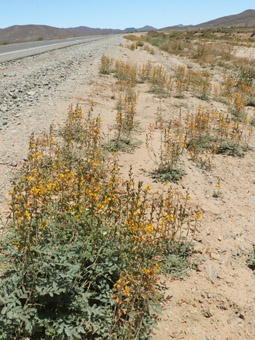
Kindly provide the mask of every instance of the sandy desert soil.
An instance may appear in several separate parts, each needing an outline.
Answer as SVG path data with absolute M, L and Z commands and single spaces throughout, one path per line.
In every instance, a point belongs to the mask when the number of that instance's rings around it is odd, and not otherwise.
M 247 251 L 251 250 L 255 239 L 255 136 L 253 135 L 250 141 L 251 150 L 242 158 L 219 155 L 214 156 L 212 171 L 201 170 L 190 160 L 188 154 L 183 157 L 186 174 L 178 184 L 172 184 L 172 187 L 184 192 L 189 191 L 192 205 L 200 207 L 203 212 L 200 227 L 194 238 L 194 253 L 191 260 L 200 263 L 183 278 L 160 277 L 165 286 L 164 295 L 169 297 L 163 304 L 161 319 L 153 333 L 153 339 L 158 340 L 180 339 L 191 340 L 255 340 L 255 274 L 246 266 Z M 0 139 L 1 151 L 13 152 L 13 163 L 0 164 L 1 210 L 3 214 L 7 213 L 6 202 L 11 179 L 21 166 L 26 154 L 28 137 L 31 132 L 48 128 L 50 121 L 60 125 L 65 119 L 69 104 L 80 104 L 86 112 L 90 100 L 94 100 L 94 111 L 101 115 L 105 135 L 111 134 L 111 127 L 114 123 L 116 112 L 116 95 L 114 91 L 116 80 L 113 76 L 100 75 L 98 70 L 101 54 L 104 53 L 115 59 L 131 61 L 141 65 L 150 60 L 153 65 L 161 65 L 171 73 L 176 65 L 185 65 L 199 70 L 199 65 L 187 59 L 167 54 L 158 50 L 152 55 L 146 51 L 138 49 L 133 51 L 119 45 L 121 38 L 115 38 L 110 44 L 93 57 L 91 64 L 85 62 L 75 68 L 74 76 L 66 79 L 45 99 L 42 95 L 32 104 L 33 115 L 25 119 L 17 126 L 10 126 L 6 131 L 2 130 Z M 156 165 L 149 156 L 145 145 L 145 136 L 150 124 L 155 122 L 155 115 L 160 107 L 165 118 L 178 119 L 180 112 L 184 115 L 189 112 L 195 112 L 198 105 L 219 110 L 226 110 L 225 104 L 213 100 L 205 101 L 200 100 L 191 93 L 185 93 L 184 99 L 171 96 L 160 98 L 149 92 L 149 84 L 138 84 L 135 89 L 139 92 L 137 103 L 137 114 L 136 119 L 139 123 L 139 130 L 135 137 L 143 143 L 132 153 L 120 153 L 119 158 L 121 169 L 124 177 L 132 164 L 136 179 L 152 185 L 152 189 L 162 189 L 163 185 L 153 182 L 148 174 Z M 222 70 L 216 67 L 211 71 L 214 83 L 222 78 Z M 212 197 L 220 178 L 222 197 Z M 254 107 L 247 108 L 249 117 L 255 114 Z M 7 67 L 5 73 L 10 72 Z M 127 44 L 123 39 L 122 44 Z

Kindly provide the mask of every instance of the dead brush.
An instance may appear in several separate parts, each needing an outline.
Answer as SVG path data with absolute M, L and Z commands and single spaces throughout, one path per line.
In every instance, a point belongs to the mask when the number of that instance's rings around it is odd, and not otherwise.
M 137 48 L 137 45 L 134 43 L 133 43 L 129 45 L 126 45 L 127 48 L 133 51 Z
M 153 55 L 154 55 L 156 51 L 155 50 L 155 49 L 151 47 L 146 44 L 145 46 L 144 44 L 143 50 L 144 50 Z

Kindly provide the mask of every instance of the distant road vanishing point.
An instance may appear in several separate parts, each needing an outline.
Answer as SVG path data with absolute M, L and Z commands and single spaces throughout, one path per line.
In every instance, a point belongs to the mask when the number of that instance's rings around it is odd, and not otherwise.
M 0 63 L 3 62 L 26 57 L 56 49 L 64 48 L 70 46 L 84 43 L 95 40 L 104 39 L 113 35 L 98 35 L 96 36 L 87 36 L 64 39 L 45 41 L 40 41 L 24 43 L 19 43 L 4 45 L 0 45 Z

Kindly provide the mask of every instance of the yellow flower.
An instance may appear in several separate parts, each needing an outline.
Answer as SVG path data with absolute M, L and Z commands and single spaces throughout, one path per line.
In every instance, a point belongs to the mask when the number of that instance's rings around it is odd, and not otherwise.
M 143 274 L 147 276 L 149 276 L 150 272 L 150 269 L 144 268 L 143 269 Z
M 19 250 L 20 249 L 23 247 L 16 241 L 13 243 L 15 244 L 15 248 Z
M 202 212 L 200 209 L 195 216 L 194 217 L 194 218 L 196 221 L 200 219 Z
M 80 220 L 80 216 L 78 215 L 74 215 L 75 220 L 78 222 Z
M 39 159 L 41 155 L 40 151 L 39 153 L 34 154 L 31 156 L 35 159 Z
M 28 220 L 32 219 L 31 218 L 31 217 L 28 211 L 26 209 L 25 215 Z
M 167 221 L 175 222 L 174 221 L 174 216 L 171 212 L 171 214 L 166 216 Z
M 39 227 L 41 229 L 45 226 L 47 226 L 47 223 L 45 221 L 41 221 Z
M 129 289 L 127 285 L 125 285 L 125 292 L 126 296 L 128 296 L 129 298 L 130 294 Z

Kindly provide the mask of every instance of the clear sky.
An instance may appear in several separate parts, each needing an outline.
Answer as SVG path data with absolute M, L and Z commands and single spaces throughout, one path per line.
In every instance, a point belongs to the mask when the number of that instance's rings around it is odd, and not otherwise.
M 13 25 L 38 24 L 48 25 L 58 27 L 69 27 L 84 26 L 106 28 L 118 28 L 123 29 L 127 27 L 141 27 L 148 24 L 158 28 L 180 24 L 197 24 L 223 16 L 239 13 L 248 9 L 255 9 L 255 0 L 148 0 L 0 0 L 0 28 L 4 28 Z

